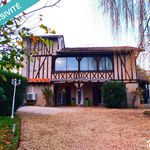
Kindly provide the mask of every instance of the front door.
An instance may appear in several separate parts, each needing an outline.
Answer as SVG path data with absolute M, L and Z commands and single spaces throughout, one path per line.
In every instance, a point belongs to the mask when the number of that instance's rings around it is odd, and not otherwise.
M 62 105 L 63 103 L 63 95 L 61 89 L 59 89 L 58 88 L 56 97 L 57 103 L 58 105 Z
M 55 87 L 55 101 L 56 105 L 70 105 L 71 97 L 71 87 L 67 87 L 63 88 Z
M 65 88 L 66 90 L 66 98 L 65 96 L 66 101 L 66 105 L 69 105 L 67 106 L 71 105 L 71 87 L 67 87 Z
M 93 105 L 98 105 L 102 103 L 101 100 L 101 91 L 99 86 L 95 87 L 93 87 Z

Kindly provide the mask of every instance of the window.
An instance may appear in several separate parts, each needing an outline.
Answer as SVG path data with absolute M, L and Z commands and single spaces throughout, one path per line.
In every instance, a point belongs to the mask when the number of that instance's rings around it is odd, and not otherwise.
M 112 70 L 113 68 L 112 64 L 112 60 L 110 58 L 106 57 L 106 70 Z
M 67 71 L 77 71 L 78 69 L 78 62 L 76 58 L 74 57 L 68 57 L 67 60 Z
M 83 57 L 80 62 L 80 70 L 83 71 L 93 70 L 97 70 L 97 65 L 96 60 L 92 57 Z
M 75 57 L 60 57 L 56 59 L 55 64 L 55 71 L 77 71 L 78 69 L 78 62 Z
M 62 37 L 58 38 L 59 48 L 59 52 L 63 47 L 64 49 L 64 39 L 65 38 Z
M 102 57 L 99 62 L 99 70 L 112 70 L 113 68 L 112 64 L 112 60 L 108 57 Z
M 84 71 L 88 70 L 88 57 L 83 57 L 80 62 L 80 70 Z
M 57 59 L 56 57 L 55 64 L 55 71 L 78 71 L 78 62 L 76 58 L 74 57 L 58 57 Z M 96 71 L 97 69 L 97 63 L 94 57 L 83 57 L 80 62 L 80 70 L 83 71 Z M 101 57 L 101 59 L 99 61 L 99 68 L 98 68 L 100 71 L 111 70 L 113 69 L 112 58 L 110 57 Z
M 93 57 L 89 57 L 89 70 L 97 70 L 97 65 L 96 61 Z
M 55 62 L 55 70 L 58 71 L 66 71 L 66 58 L 64 57 L 60 57 L 62 58 L 57 58 Z
M 102 57 L 99 62 L 99 70 L 106 70 L 105 63 L 105 57 Z

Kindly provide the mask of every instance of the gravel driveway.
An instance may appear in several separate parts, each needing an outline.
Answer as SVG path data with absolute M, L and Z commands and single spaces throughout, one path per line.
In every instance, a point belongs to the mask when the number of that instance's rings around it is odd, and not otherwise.
M 74 107 L 70 108 L 72 107 L 67 107 L 69 108 L 65 107 L 64 108 L 62 107 L 47 107 L 33 106 L 22 106 L 24 107 L 20 107 L 17 111 L 19 113 L 28 113 L 38 115 L 45 115 L 54 114 L 66 112 L 75 112 L 79 110 L 78 108 Z
M 20 113 L 21 119 L 21 134 L 19 150 L 147 150 L 147 141 L 150 140 L 150 118 L 143 115 L 144 109 L 109 109 L 97 107 L 98 108 L 86 108 L 82 107 L 68 108 L 62 108 L 60 107 L 59 113 L 51 113 L 45 115 L 41 114 L 37 115 L 31 113 L 23 112 Z

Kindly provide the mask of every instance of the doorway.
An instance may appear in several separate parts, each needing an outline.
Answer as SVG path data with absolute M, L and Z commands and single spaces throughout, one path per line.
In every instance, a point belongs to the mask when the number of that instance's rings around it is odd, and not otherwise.
M 76 105 L 83 105 L 83 88 L 79 88 L 78 90 L 77 88 L 76 95 Z
M 58 105 L 68 105 L 68 107 L 71 103 L 71 87 L 68 86 L 63 88 L 61 87 L 55 87 L 55 104 Z
M 69 105 L 67 106 L 71 105 L 71 87 L 67 87 L 65 88 L 66 90 L 65 98 L 66 100 L 66 105 Z
M 57 92 L 56 97 L 57 103 L 58 105 L 62 105 L 63 103 L 63 95 L 61 89 L 58 89 Z
M 98 105 L 102 103 L 101 92 L 100 86 L 95 86 L 97 87 L 93 87 L 93 105 L 96 105 L 94 106 Z

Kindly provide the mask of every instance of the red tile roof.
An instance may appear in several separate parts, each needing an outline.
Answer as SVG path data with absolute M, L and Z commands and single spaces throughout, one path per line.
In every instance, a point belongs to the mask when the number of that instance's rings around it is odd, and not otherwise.
M 50 83 L 50 79 L 46 78 L 29 78 L 28 81 L 30 83 Z

